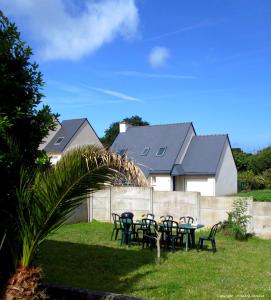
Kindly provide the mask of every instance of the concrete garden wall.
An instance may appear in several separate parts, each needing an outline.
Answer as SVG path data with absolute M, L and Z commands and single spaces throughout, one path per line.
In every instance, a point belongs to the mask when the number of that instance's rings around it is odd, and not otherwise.
M 155 214 L 156 218 L 166 214 L 173 215 L 174 219 L 178 219 L 180 216 L 191 215 L 207 227 L 209 227 L 216 223 L 227 219 L 227 212 L 231 211 L 233 202 L 236 197 L 201 196 L 199 192 L 183 192 L 177 191 L 171 192 L 159 191 L 155 191 L 151 188 L 133 187 L 111 187 L 90 195 L 87 202 L 77 209 L 72 217 L 69 221 L 71 223 L 82 221 L 90 221 L 94 219 L 101 221 L 111 222 L 111 213 L 121 213 L 125 211 L 133 211 L 135 218 L 139 218 L 144 214 L 150 212 Z M 249 227 L 249 231 L 254 233 L 259 236 L 265 238 L 271 238 L 271 202 L 253 202 L 253 198 L 246 198 L 248 202 L 248 214 L 252 216 Z

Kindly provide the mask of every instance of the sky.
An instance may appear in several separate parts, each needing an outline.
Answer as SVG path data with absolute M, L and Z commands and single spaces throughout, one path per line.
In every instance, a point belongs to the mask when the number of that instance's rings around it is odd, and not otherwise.
M 33 58 L 39 65 L 45 84 L 42 92 L 46 95 L 42 103 L 50 105 L 53 111 L 60 114 L 60 120 L 87 117 L 99 136 L 104 136 L 104 130 L 112 123 L 137 114 L 151 124 L 165 124 L 192 121 L 197 134 L 228 134 L 233 147 L 240 147 L 247 152 L 254 152 L 271 144 L 271 0 L 265 0 L 189 0 L 98 0 L 0 0 L 0 8 L 17 26 L 22 38 L 33 50 L 34 54 Z

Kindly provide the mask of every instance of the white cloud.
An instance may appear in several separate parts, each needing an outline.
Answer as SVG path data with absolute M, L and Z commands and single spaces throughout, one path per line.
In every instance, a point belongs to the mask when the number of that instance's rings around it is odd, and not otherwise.
M 111 90 L 98 88 L 92 87 L 93 90 L 109 95 L 117 98 L 120 99 L 128 101 L 143 102 L 138 98 L 134 97 L 123 93 Z
M 101 1 L 89 0 L 82 1 L 72 0 L 0 0 L 1 7 L 5 13 L 13 17 L 17 24 L 26 28 L 31 35 L 40 45 L 40 54 L 45 60 L 62 59 L 67 59 L 76 60 L 95 51 L 105 44 L 110 42 L 119 35 L 125 38 L 133 37 L 137 31 L 138 22 L 139 20 L 137 8 L 135 4 L 135 0 L 105 0 Z
M 159 74 L 153 73 L 149 73 L 134 71 L 120 71 L 115 73 L 118 75 L 132 77 L 152 78 L 165 79 L 174 79 L 179 80 L 192 79 L 196 79 L 197 77 L 193 75 L 188 75 L 170 74 L 165 74 L 157 73 Z
M 164 65 L 169 57 L 170 56 L 169 49 L 165 47 L 153 47 L 149 55 L 149 62 L 152 67 L 159 67 Z

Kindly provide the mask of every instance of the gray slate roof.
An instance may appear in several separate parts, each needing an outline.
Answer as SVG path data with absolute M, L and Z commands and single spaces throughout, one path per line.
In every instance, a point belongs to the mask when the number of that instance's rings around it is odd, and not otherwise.
M 111 151 L 117 152 L 122 149 L 127 149 L 126 154 L 130 160 L 133 160 L 142 170 L 147 177 L 151 173 L 170 173 L 186 136 L 193 123 L 176 123 L 178 124 L 161 125 L 128 127 L 127 131 L 118 135 L 111 147 Z M 160 147 L 167 147 L 166 151 L 164 155 L 159 157 L 156 154 Z M 149 153 L 145 156 L 141 155 L 145 147 L 150 147 Z
M 218 165 L 226 142 L 228 142 L 228 135 L 211 135 L 209 136 L 197 136 L 193 137 L 181 165 L 176 165 L 173 167 L 172 174 L 173 176 L 182 175 L 215 175 L 217 170 Z
M 61 127 L 60 129 L 46 146 L 44 149 L 46 152 L 51 153 L 59 154 L 62 153 L 65 148 L 71 140 L 76 133 L 87 119 L 85 118 L 80 118 L 82 119 L 77 119 L 65 120 L 61 123 Z M 55 146 L 55 142 L 61 137 L 65 137 L 64 138 L 60 144 L 56 145 Z

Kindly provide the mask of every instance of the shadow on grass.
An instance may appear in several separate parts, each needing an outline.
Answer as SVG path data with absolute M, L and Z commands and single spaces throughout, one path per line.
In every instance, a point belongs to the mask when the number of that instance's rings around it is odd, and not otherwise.
M 43 244 L 35 263 L 42 266 L 44 274 L 44 282 L 68 285 L 74 287 L 87 288 L 95 290 L 108 291 L 116 293 L 128 293 L 134 290 L 137 282 L 154 271 L 155 265 L 155 259 L 156 251 L 151 251 L 148 249 L 142 249 L 138 247 L 124 248 L 113 248 L 105 246 L 83 244 L 50 240 L 46 240 Z

